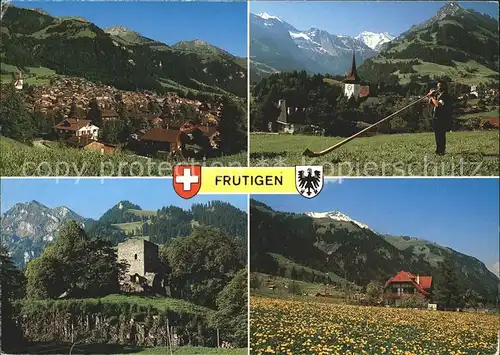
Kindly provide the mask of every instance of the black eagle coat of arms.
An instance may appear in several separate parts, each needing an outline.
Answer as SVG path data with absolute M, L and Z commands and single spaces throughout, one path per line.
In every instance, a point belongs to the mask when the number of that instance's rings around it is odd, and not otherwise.
M 296 187 L 298 192 L 304 197 L 308 198 L 312 198 L 316 196 L 320 193 L 324 185 L 323 166 L 296 166 Z

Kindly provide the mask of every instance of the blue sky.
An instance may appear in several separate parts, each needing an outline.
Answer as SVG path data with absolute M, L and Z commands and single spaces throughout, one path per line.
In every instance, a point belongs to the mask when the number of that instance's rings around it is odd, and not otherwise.
M 406 235 L 426 239 L 478 258 L 490 268 L 499 261 L 499 179 L 372 179 L 364 178 L 362 179 L 345 179 L 338 183 L 328 183 L 317 197 L 308 200 L 296 195 L 255 195 L 251 198 L 264 202 L 276 210 L 300 213 L 311 211 L 320 212 L 339 210 L 354 219 L 364 223 L 377 232 L 395 235 Z
M 249 6 L 251 12 L 255 14 L 265 12 L 271 15 L 277 16 L 300 30 L 304 30 L 314 27 L 324 30 L 332 34 L 341 34 L 355 36 L 363 31 L 382 32 L 388 32 L 392 35 L 398 35 L 410 28 L 413 24 L 418 24 L 430 18 L 443 6 L 446 2 L 416 1 L 387 2 L 371 1 L 362 2 L 348 1 L 322 2 L 302 1 L 293 2 L 275 1 L 252 1 Z M 479 12 L 498 18 L 498 2 L 459 2 L 459 5 L 467 9 L 471 8 Z
M 142 1 L 132 2 L 69 1 L 41 1 L 39 2 L 12 2 L 17 6 L 31 8 L 40 8 L 55 16 L 82 16 L 102 28 L 121 25 L 140 33 L 145 36 L 169 44 L 174 44 L 182 40 L 192 40 L 199 39 L 217 46 L 228 51 L 234 55 L 247 57 L 247 6 L 245 2 L 146 2 Z
M 121 200 L 128 200 L 146 210 L 156 210 L 164 206 L 174 205 L 188 210 L 195 203 L 204 203 L 215 200 L 225 201 L 242 210 L 247 212 L 247 195 L 200 195 L 188 200 L 180 198 L 173 189 L 171 179 L 49 179 L 8 179 L 2 178 L 1 185 L 1 212 L 4 213 L 16 203 L 35 200 L 51 208 L 62 206 L 66 206 L 84 217 L 97 219 Z

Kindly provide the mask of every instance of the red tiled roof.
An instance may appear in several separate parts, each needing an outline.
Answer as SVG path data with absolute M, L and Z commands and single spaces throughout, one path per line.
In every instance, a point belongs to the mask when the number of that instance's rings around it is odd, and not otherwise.
M 418 276 L 419 283 L 416 282 L 417 276 L 409 272 L 402 270 L 393 277 L 386 282 L 385 287 L 392 283 L 403 282 L 407 282 L 413 284 L 416 289 L 423 294 L 428 294 L 427 290 L 431 288 L 432 282 L 432 276 Z
M 165 142 L 172 143 L 177 141 L 179 136 L 180 132 L 179 130 L 171 130 L 160 128 L 152 128 L 146 132 L 140 139 L 143 140 L 147 140 L 161 142 Z
M 430 289 L 432 284 L 432 276 L 419 276 L 419 283 L 423 289 Z
M 69 118 L 64 120 L 58 124 L 53 127 L 56 129 L 61 129 L 73 131 L 77 131 L 83 127 L 88 126 L 91 122 L 91 120 L 89 120 L 79 119 L 81 120 Z

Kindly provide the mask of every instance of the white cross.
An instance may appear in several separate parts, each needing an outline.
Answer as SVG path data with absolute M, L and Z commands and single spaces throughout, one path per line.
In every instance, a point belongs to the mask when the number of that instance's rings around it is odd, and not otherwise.
M 188 169 L 183 169 L 183 175 L 179 176 L 176 176 L 175 181 L 177 183 L 182 183 L 183 185 L 183 191 L 190 191 L 191 189 L 191 184 L 200 182 L 199 181 L 199 176 L 193 176 L 191 175 L 191 171 L 188 167 Z

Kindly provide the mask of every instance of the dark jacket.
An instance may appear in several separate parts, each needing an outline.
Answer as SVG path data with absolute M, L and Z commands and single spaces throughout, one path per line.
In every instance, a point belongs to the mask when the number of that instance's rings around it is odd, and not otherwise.
M 434 97 L 439 101 L 439 105 L 434 107 L 433 115 L 434 125 L 436 127 L 440 127 L 441 129 L 450 130 L 452 122 L 452 104 L 451 99 L 448 93 L 442 92 L 444 93 L 439 93 Z

